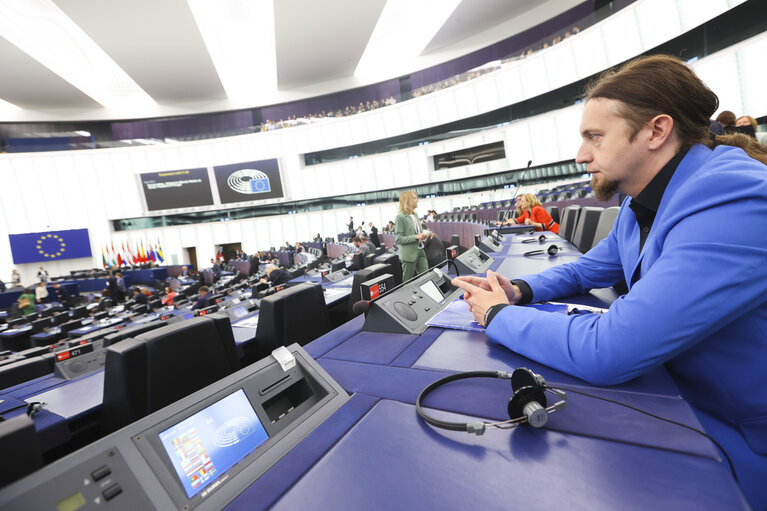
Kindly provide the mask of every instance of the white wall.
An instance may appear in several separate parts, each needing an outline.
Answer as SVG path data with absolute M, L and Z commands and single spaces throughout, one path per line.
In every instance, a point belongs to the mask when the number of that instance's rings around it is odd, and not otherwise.
M 159 238 L 169 259 L 174 253 L 182 261 L 183 247 L 196 246 L 198 262 L 209 260 L 217 244 L 241 241 L 246 252 L 312 237 L 317 231 L 328 236 L 340 232 L 351 214 L 356 220 L 371 219 L 379 226 L 394 215 L 384 206 L 335 210 L 273 218 L 174 227 L 148 231 L 128 231 L 112 233 L 111 220 L 145 215 L 137 174 L 274 158 L 279 158 L 286 199 L 299 200 L 410 186 L 481 175 L 523 167 L 530 158 L 537 166 L 572 158 L 579 144 L 578 127 L 582 105 L 576 105 L 458 139 L 360 158 L 304 167 L 302 153 L 368 141 L 370 132 L 386 137 L 445 122 L 509 104 L 508 91 L 515 92 L 507 70 L 503 70 L 441 92 L 368 113 L 315 126 L 195 142 L 129 148 L 0 155 L 0 278 L 7 279 L 13 266 L 7 234 L 88 227 L 94 256 L 91 260 L 70 260 L 51 262 L 46 266 L 56 275 L 75 269 L 100 265 L 100 246 L 109 241 L 138 240 L 155 243 Z M 693 64 L 700 74 L 720 96 L 721 108 L 758 117 L 767 114 L 767 98 L 758 86 L 766 81 L 762 58 L 767 52 L 767 36 L 763 34 Z M 507 159 L 441 171 L 433 170 L 432 156 L 439 153 L 503 140 Z M 38 264 L 19 266 L 25 282 L 31 282 Z M 721 83 L 719 69 L 735 70 Z M 431 207 L 440 211 L 451 207 Z M 429 209 L 425 200 L 420 207 Z

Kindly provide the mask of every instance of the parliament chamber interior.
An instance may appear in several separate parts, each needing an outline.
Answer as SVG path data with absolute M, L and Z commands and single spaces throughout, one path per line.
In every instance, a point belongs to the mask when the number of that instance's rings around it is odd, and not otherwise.
M 762 0 L 406 0 L 112 1 L 0 1 L 0 332 L 0 509 L 76 511 L 90 509 L 266 510 L 539 509 L 767 509 L 767 404 L 764 395 L 767 353 L 767 239 L 758 234 L 767 217 L 767 3 Z

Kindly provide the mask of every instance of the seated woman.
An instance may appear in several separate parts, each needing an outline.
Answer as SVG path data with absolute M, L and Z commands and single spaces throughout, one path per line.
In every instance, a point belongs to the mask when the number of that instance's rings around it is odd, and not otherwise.
M 266 270 L 266 279 L 262 278 L 260 282 L 268 283 L 271 287 L 286 283 L 293 278 L 288 272 L 279 268 L 275 265 L 269 265 Z
M 508 225 L 523 224 L 533 226 L 536 231 L 549 231 L 557 234 L 559 229 L 559 224 L 555 222 L 547 211 L 542 207 L 541 203 L 535 195 L 528 193 L 520 195 L 517 199 L 517 219 L 511 218 L 504 221 L 502 225 Z
M 174 291 L 168 286 L 166 286 L 165 289 L 166 295 L 162 298 L 161 303 L 166 306 L 173 306 L 174 304 L 174 299 L 177 295 L 178 294 Z

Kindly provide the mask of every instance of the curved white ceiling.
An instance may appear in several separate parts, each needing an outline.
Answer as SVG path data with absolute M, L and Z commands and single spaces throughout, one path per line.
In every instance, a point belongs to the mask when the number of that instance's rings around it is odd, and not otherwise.
M 190 114 L 269 105 L 345 90 L 431 67 L 497 42 L 536 25 L 579 4 L 584 0 L 325 0 L 320 2 L 308 0 L 145 0 L 0 0 L 0 122 L 125 119 Z M 374 57 L 373 73 L 354 73 L 378 37 L 402 42 L 396 54 Z M 418 31 L 396 22 L 410 15 L 437 22 L 418 24 Z M 216 11 L 204 10 L 213 3 Z M 396 21 L 385 26 L 384 19 Z M 415 11 L 416 4 L 426 10 Z

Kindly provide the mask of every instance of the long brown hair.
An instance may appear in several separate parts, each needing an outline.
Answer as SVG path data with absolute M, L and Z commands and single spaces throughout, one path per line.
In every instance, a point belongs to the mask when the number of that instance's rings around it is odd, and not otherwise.
M 684 148 L 700 142 L 712 148 L 718 145 L 729 145 L 742 148 L 750 157 L 767 164 L 767 152 L 754 140 L 739 134 L 719 136 L 714 139 L 709 130 L 711 118 L 719 106 L 718 98 L 695 73 L 692 68 L 676 57 L 665 55 L 650 55 L 632 60 L 617 69 L 608 70 L 588 86 L 585 95 L 586 99 L 603 98 L 619 101 L 618 114 L 627 121 L 629 129 L 628 135 L 629 141 L 633 141 L 637 134 L 652 118 L 662 114 L 670 115 L 674 122 L 674 128 Z

